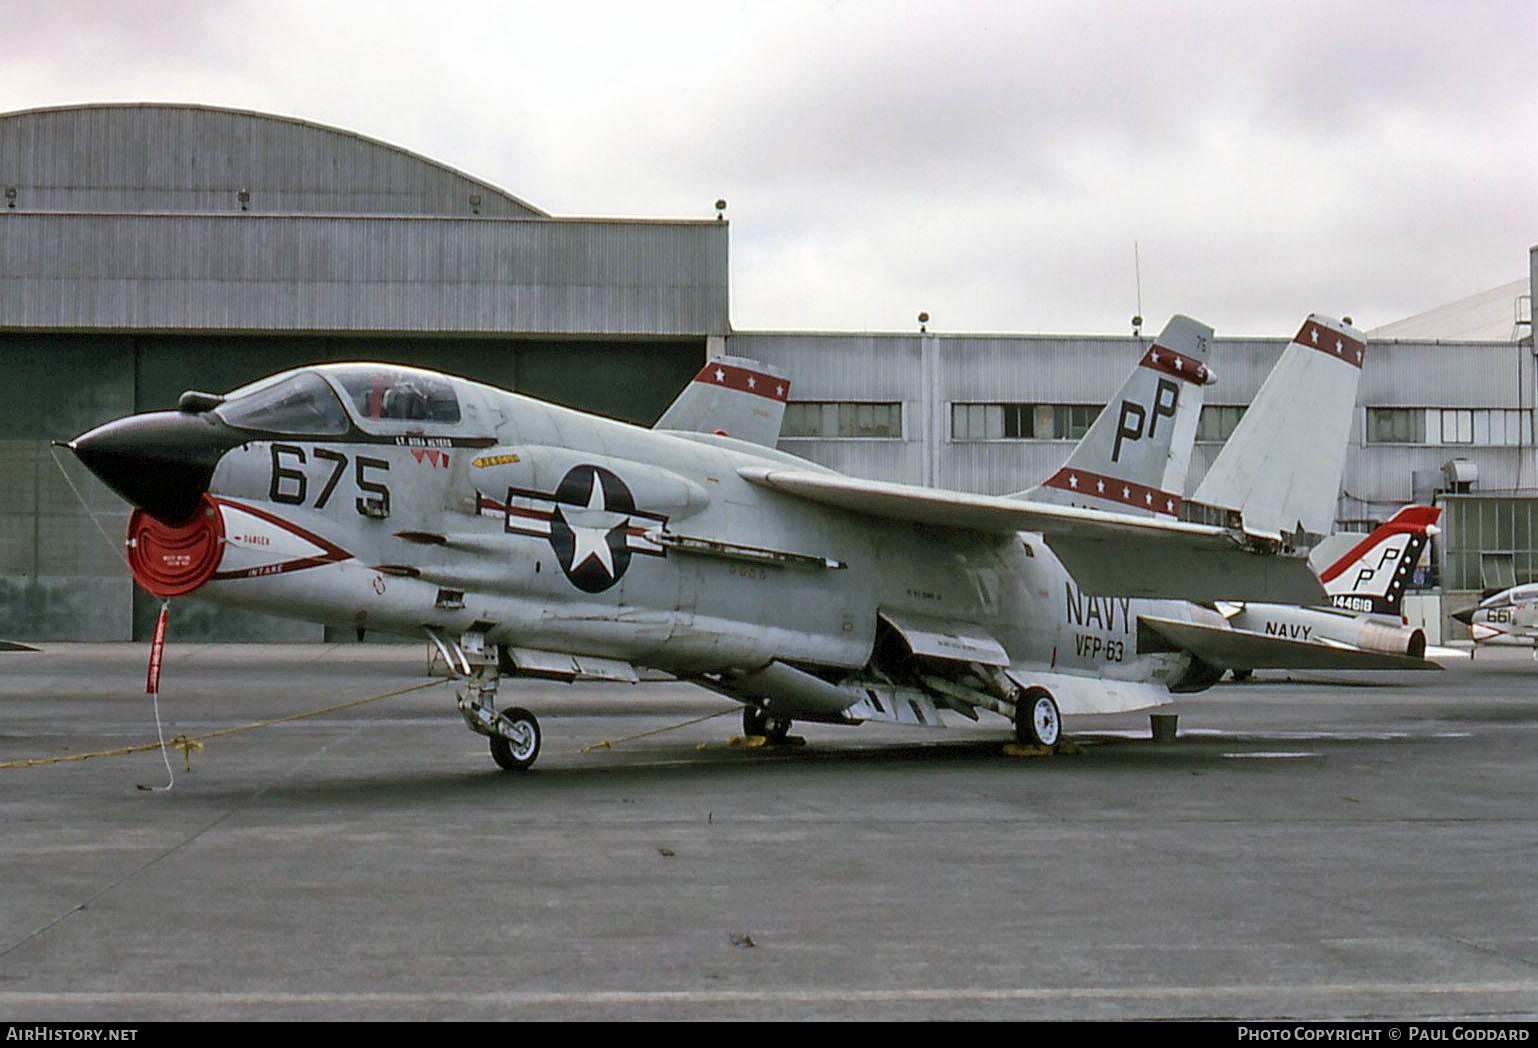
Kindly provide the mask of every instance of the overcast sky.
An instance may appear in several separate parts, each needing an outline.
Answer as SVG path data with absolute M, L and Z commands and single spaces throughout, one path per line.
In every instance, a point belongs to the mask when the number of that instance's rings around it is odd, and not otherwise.
M 1226 334 L 1290 335 L 1308 311 L 1348 315 L 1370 329 L 1527 275 L 1529 247 L 1538 242 L 1538 5 L 1528 0 L 1487 3 L 908 2 L 840 0 L 758 3 L 435 2 L 0 0 L 5 36 L 0 105 L 7 109 L 107 101 L 174 101 L 255 109 L 345 128 L 431 156 L 560 216 L 709 217 L 724 196 L 731 221 L 732 322 L 737 329 L 910 330 L 922 308 L 936 331 L 1124 333 L 1139 301 L 1134 243 L 1141 260 L 1141 310 L 1155 331 L 1173 311 L 1194 314 Z

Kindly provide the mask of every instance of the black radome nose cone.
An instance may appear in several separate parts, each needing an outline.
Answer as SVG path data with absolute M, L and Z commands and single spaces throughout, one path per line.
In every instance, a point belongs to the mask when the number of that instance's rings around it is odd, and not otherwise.
M 1451 613 L 1451 617 L 1466 625 L 1472 625 L 1474 616 L 1477 609 L 1473 608 L 1468 608 Z
M 112 490 L 163 523 L 174 525 L 184 523 L 192 516 L 208 487 L 219 458 L 244 440 L 214 417 L 171 411 L 134 415 L 110 422 L 84 433 L 68 444 L 80 461 Z

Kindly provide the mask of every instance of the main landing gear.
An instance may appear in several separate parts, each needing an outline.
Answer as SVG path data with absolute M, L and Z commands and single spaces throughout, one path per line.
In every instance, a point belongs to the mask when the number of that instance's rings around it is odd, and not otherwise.
M 457 696 L 457 704 L 463 718 L 471 730 L 488 738 L 492 758 L 502 769 L 512 772 L 528 770 L 538 756 L 541 743 L 541 729 L 533 713 L 521 707 L 496 708 L 496 696 L 500 674 L 498 647 L 483 643 L 477 635 L 467 633 L 457 645 L 430 631 L 429 636 L 461 678 Z
M 750 705 L 743 708 L 743 736 L 758 736 L 766 738 L 773 744 L 783 744 L 787 739 L 793 723 L 790 718 L 773 716 L 760 707 Z
M 1052 749 L 1061 741 L 1062 725 L 1059 708 L 1050 693 L 1040 688 L 1033 688 L 1025 691 L 1016 698 L 1014 723 L 1016 739 L 1022 745 Z

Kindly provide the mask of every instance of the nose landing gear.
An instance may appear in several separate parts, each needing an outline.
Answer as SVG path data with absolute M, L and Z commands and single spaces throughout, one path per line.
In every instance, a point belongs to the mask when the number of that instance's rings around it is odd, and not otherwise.
M 497 708 L 496 697 L 500 675 L 499 654 L 496 645 L 486 645 L 478 634 L 465 634 L 457 644 L 448 641 L 431 629 L 428 635 L 444 656 L 451 669 L 463 676 L 457 694 L 458 709 L 470 730 L 488 738 L 492 758 L 502 769 L 512 772 L 528 770 L 540 752 L 541 732 L 539 724 L 532 711 L 519 707 Z
M 539 753 L 541 738 L 538 721 L 530 711 L 517 707 L 512 707 L 498 714 L 497 734 L 490 735 L 490 752 L 496 763 L 505 771 L 522 771 L 532 765 Z

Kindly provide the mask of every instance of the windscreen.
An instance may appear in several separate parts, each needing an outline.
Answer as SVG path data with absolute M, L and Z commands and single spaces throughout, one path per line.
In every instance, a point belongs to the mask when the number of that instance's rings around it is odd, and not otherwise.
M 350 425 L 345 410 L 328 384 L 313 372 L 299 372 L 268 384 L 259 384 L 247 392 L 237 391 L 214 411 L 217 415 L 231 425 L 248 429 L 289 434 L 334 435 L 346 433 Z

